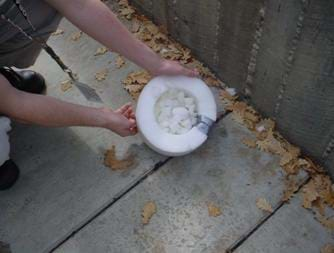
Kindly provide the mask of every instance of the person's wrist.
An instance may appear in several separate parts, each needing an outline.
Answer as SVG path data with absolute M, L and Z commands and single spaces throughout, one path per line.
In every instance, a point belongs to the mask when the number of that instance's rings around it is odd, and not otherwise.
M 153 76 L 159 75 L 159 74 L 163 68 L 164 65 L 166 60 L 160 57 L 159 57 L 154 61 L 152 61 L 151 65 L 148 69 L 149 73 Z
M 108 108 L 103 107 L 101 108 L 97 108 L 96 111 L 96 118 L 95 122 L 97 127 L 106 128 L 110 128 L 110 127 L 112 124 L 112 119 L 111 115 L 112 111 Z

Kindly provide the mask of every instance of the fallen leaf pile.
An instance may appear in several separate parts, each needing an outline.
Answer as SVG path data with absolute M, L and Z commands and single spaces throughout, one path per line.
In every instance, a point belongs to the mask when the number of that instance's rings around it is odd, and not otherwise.
M 211 86 L 221 87 L 222 84 L 208 68 L 198 61 L 191 55 L 191 51 L 187 48 L 176 42 L 168 37 L 168 33 L 165 27 L 161 26 L 161 27 L 156 26 L 154 23 L 144 16 L 137 14 L 134 8 L 130 6 L 127 0 L 119 0 L 119 15 L 131 21 L 132 25 L 130 29 L 133 34 L 139 39 L 145 43 L 153 50 L 158 53 L 164 58 L 169 60 L 178 61 L 183 64 L 189 67 L 197 69 L 206 83 Z M 126 87 L 126 90 L 130 93 L 132 97 L 138 97 L 138 91 L 139 87 L 136 83 L 136 87 Z
M 107 51 L 108 53 L 108 48 L 104 47 L 99 47 L 96 51 L 94 55 L 95 56 L 97 56 L 105 54 Z
M 73 33 L 71 37 L 72 42 L 73 41 L 77 41 L 81 38 L 82 34 L 82 31 L 78 31 L 78 32 Z
M 55 36 L 64 34 L 64 30 L 60 29 L 58 29 L 50 35 Z
M 157 209 L 155 202 L 151 201 L 148 201 L 144 206 L 142 212 L 142 224 L 146 225 L 147 224 L 148 224 L 153 215 L 156 213 Z
M 312 177 L 312 179 L 302 188 L 303 198 L 303 206 L 306 208 L 316 207 L 321 215 L 324 215 L 324 210 L 325 206 L 330 206 L 328 207 L 334 208 L 334 187 L 329 177 L 330 176 L 319 174 Z
M 133 17 L 132 16 L 135 12 L 135 10 L 129 5 L 128 0 L 121 0 L 119 1 L 119 5 L 121 8 L 119 10 L 119 14 L 125 18 L 129 20 Z
M 135 164 L 135 160 L 133 155 L 128 155 L 126 158 L 122 159 L 121 160 L 116 157 L 116 151 L 115 146 L 112 146 L 112 148 L 106 151 L 104 158 L 104 164 L 108 167 L 115 171 L 118 170 L 124 170 L 129 168 Z
M 258 198 L 256 201 L 256 206 L 260 209 L 262 210 L 270 213 L 273 212 L 273 208 L 272 207 L 266 199 L 262 198 Z
M 70 80 L 66 80 L 62 82 L 61 83 L 61 89 L 64 93 L 65 92 L 72 88 L 73 84 L 72 86 L 72 81 Z
M 145 71 L 135 71 L 137 72 L 132 72 L 122 81 L 124 85 L 124 87 L 130 94 L 135 100 L 139 95 L 141 91 L 150 79 L 152 77 Z
M 314 163 L 308 158 L 301 157 L 300 149 L 292 145 L 281 136 L 275 129 L 275 122 L 270 119 L 262 119 L 255 109 L 244 102 L 238 101 L 238 97 L 233 89 L 228 88 L 221 91 L 220 97 L 227 111 L 231 111 L 233 120 L 247 127 L 254 134 L 253 138 L 245 138 L 241 141 L 250 148 L 256 148 L 264 152 L 274 154 L 280 157 L 280 165 L 285 173 L 286 177 L 285 187 L 282 198 L 283 201 L 288 201 L 291 197 L 300 187 L 294 177 L 302 170 L 308 173 L 312 178 L 308 184 L 302 189 L 303 195 L 303 206 L 306 208 L 316 207 L 319 211 L 320 215 L 318 219 L 324 226 L 334 228 L 334 224 L 333 218 L 327 218 L 323 215 L 325 206 L 333 208 L 333 185 L 328 176 L 325 175 L 322 168 Z M 178 61 L 189 67 L 197 69 L 206 83 L 212 86 L 222 87 L 223 83 L 219 81 L 211 71 L 198 61 L 191 55 L 191 51 L 168 37 L 168 33 L 165 27 L 158 27 L 145 16 L 137 14 L 134 8 L 130 6 L 127 0 L 119 0 L 119 15 L 131 21 L 131 32 L 138 38 L 145 43 L 156 52 L 166 59 Z M 129 74 L 123 81 L 125 89 L 130 93 L 133 98 L 137 98 L 140 92 L 150 79 L 150 75 L 144 71 L 137 71 Z M 269 212 L 273 211 L 271 206 L 264 198 L 260 198 L 256 201 L 256 205 L 262 210 Z M 212 204 L 209 209 L 209 213 L 218 215 L 219 211 Z M 120 67 L 124 65 L 120 59 L 116 65 Z M 145 217 L 149 217 L 149 212 L 145 211 Z
M 103 69 L 99 71 L 95 74 L 95 78 L 97 81 L 101 81 L 105 80 L 108 74 L 108 69 Z
M 320 215 L 317 219 L 325 226 L 334 229 L 334 219 L 325 218 L 325 207 L 334 208 L 334 186 L 329 177 L 325 175 L 324 170 L 310 159 L 306 157 L 301 157 L 301 152 L 299 148 L 292 145 L 279 134 L 275 129 L 275 122 L 270 119 L 261 119 L 260 115 L 250 106 L 243 102 L 237 101 L 237 96 L 228 89 L 221 91 L 220 97 L 227 110 L 232 112 L 232 119 L 238 123 L 245 125 L 254 134 L 254 138 L 245 138 L 241 140 L 248 148 L 256 148 L 262 151 L 280 156 L 280 165 L 286 175 L 285 188 L 282 195 L 282 201 L 288 201 L 299 188 L 297 181 L 294 177 L 302 170 L 306 172 L 310 175 L 311 179 L 302 189 L 303 202 L 302 205 L 305 208 L 316 208 Z M 265 208 L 266 202 L 260 199 L 256 204 L 262 210 L 266 209 L 270 211 L 271 207 Z
M 211 202 L 210 201 L 207 205 L 208 209 L 208 212 L 209 216 L 213 217 L 217 217 L 221 215 L 222 213 L 220 208 L 213 203 Z

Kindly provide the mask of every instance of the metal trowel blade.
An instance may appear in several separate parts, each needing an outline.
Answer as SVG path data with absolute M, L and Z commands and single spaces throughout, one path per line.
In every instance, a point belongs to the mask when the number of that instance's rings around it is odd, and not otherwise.
M 102 99 L 101 98 L 98 94 L 95 89 L 84 83 L 82 83 L 78 81 L 73 81 L 74 84 L 84 96 L 87 100 L 92 102 L 103 103 Z

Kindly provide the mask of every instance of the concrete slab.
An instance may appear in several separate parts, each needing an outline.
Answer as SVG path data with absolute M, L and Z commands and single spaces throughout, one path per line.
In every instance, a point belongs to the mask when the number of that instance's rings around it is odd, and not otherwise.
M 334 244 L 333 231 L 332 233 L 321 225 L 319 222 L 314 219 L 314 214 L 301 206 L 302 201 L 299 193 L 290 203 L 285 205 L 273 216 L 264 224 L 250 237 L 235 252 L 238 253 L 279 253 L 283 252 L 304 253 L 309 253 L 320 252 L 321 248 L 328 243 Z
M 204 146 L 189 156 L 173 159 L 148 178 L 70 239 L 54 252 L 58 253 L 67 252 L 77 253 L 101 252 L 221 252 L 228 247 L 242 234 L 257 223 L 266 214 L 257 208 L 255 203 L 257 198 L 261 197 L 265 198 L 274 206 L 279 202 L 283 188 L 283 176 L 278 166 L 278 158 L 253 149 L 248 148 L 241 143 L 241 139 L 250 135 L 248 130 L 234 122 L 228 116 L 214 128 L 208 141 Z M 157 206 L 157 212 L 152 218 L 149 225 L 143 226 L 141 222 L 141 211 L 146 201 L 154 201 Z M 209 217 L 207 206 L 209 202 L 215 203 L 222 210 L 222 215 L 218 217 Z
M 13 252 L 43 252 L 47 251 L 74 231 L 105 207 L 122 192 L 131 186 L 157 163 L 166 159 L 150 150 L 143 144 L 140 137 L 121 138 L 104 129 L 80 128 L 54 129 L 17 125 L 12 133 L 11 139 L 12 145 L 12 156 L 21 169 L 21 178 L 12 190 L 0 194 L 0 240 L 9 243 Z M 60 23 L 60 28 L 64 30 L 64 34 L 51 37 L 49 43 L 64 61 L 68 65 L 78 74 L 80 81 L 84 82 L 97 89 L 104 101 L 104 106 L 110 106 L 116 108 L 132 100 L 121 83 L 129 72 L 139 69 L 137 66 L 127 61 L 124 67 L 117 69 L 115 65 L 115 60 L 118 55 L 110 52 L 99 56 L 94 56 L 96 51 L 101 45 L 84 34 L 77 42 L 70 39 L 79 30 L 65 19 Z M 86 101 L 80 92 L 74 87 L 65 92 L 61 91 L 60 82 L 69 79 L 51 58 L 43 51 L 33 68 L 42 74 L 46 78 L 48 85 L 48 90 L 47 94 L 70 102 L 98 107 L 102 105 Z M 115 144 L 120 157 L 129 152 L 136 154 L 137 163 L 135 167 L 123 172 L 113 172 L 103 165 L 103 152 L 110 147 Z M 105 81 L 99 82 L 94 77 L 95 73 L 104 68 L 108 69 L 109 73 Z M 218 90 L 214 90 L 218 102 Z
M 83 128 L 52 129 L 30 126 L 16 125 L 11 135 L 12 151 L 12 157 L 21 169 L 21 177 L 15 187 L 8 191 L 0 192 L 0 241 L 9 243 L 13 252 L 45 252 L 74 231 L 111 202 L 122 192 L 127 189 L 160 161 L 167 159 L 150 150 L 143 144 L 140 137 L 121 138 L 109 131 L 103 129 Z M 48 83 L 48 95 L 57 97 L 70 102 L 96 106 L 100 105 L 87 102 L 75 87 L 66 92 L 61 91 L 59 83 L 67 78 L 57 65 L 44 53 L 39 58 L 34 68 L 44 75 Z M 95 60 L 93 55 L 97 47 L 91 45 L 83 36 L 78 52 L 91 52 L 92 58 L 87 56 L 84 61 L 80 58 L 75 58 L 79 53 L 72 48 L 66 52 L 68 58 L 72 59 L 81 73 L 89 73 L 93 76 L 89 81 L 94 79 L 94 73 L 102 65 L 101 58 L 105 56 L 105 61 L 112 58 L 107 55 Z M 130 65 L 123 70 L 117 71 L 107 77 L 105 84 L 113 83 L 106 91 L 105 96 L 106 105 L 117 107 L 131 100 L 129 95 L 115 79 L 119 80 L 132 69 Z M 115 144 L 118 154 L 121 158 L 127 151 L 136 155 L 136 165 L 128 170 L 121 172 L 112 171 L 103 165 L 103 152 L 111 146 Z M 50 42 L 57 52 L 61 52 L 68 42 L 61 43 L 60 37 L 55 44 L 56 36 Z M 70 26 L 65 20 L 61 25 L 64 30 Z M 93 83 L 98 86 L 97 82 Z

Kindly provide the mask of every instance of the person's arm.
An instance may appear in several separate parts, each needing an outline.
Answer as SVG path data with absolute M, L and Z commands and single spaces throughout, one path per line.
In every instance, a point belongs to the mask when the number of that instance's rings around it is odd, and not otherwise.
M 115 14 L 103 3 L 99 0 L 45 0 L 55 8 L 70 21 L 80 29 L 99 42 L 112 50 L 117 52 L 124 56 L 128 59 L 147 70 L 154 75 L 184 75 L 193 76 L 197 75 L 197 71 L 188 69 L 182 66 L 178 62 L 164 60 L 147 46 L 133 36 L 117 18 Z
M 126 105 L 116 112 L 106 108 L 93 108 L 69 103 L 47 96 L 31 94 L 17 90 L 11 86 L 7 79 L 0 75 L 0 114 L 3 114 L 15 120 L 27 123 L 36 124 L 44 126 L 56 127 L 77 126 L 82 126 L 103 127 L 111 130 L 122 136 L 132 135 L 136 133 L 136 124 L 132 112 L 131 105 Z

